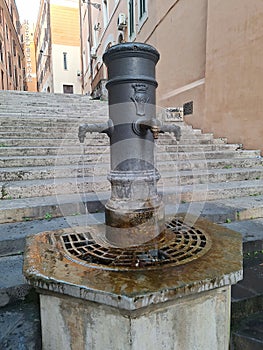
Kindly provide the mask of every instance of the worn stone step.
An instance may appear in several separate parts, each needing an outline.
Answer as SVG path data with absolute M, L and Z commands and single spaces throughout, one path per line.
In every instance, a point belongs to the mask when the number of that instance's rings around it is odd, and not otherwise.
M 199 184 L 178 186 L 175 188 L 163 187 L 162 191 L 165 199 L 166 204 L 178 203 L 178 201 L 192 202 L 199 201 L 203 201 L 207 200 L 209 201 L 216 200 L 239 197 L 252 196 L 258 196 L 263 194 L 263 182 L 260 180 L 255 180 L 249 181 L 238 181 L 217 183 Z
M 167 159 L 198 159 L 203 158 L 209 159 L 213 158 L 258 157 L 260 158 L 260 151 L 256 150 L 252 151 L 240 150 L 235 150 L 227 147 L 222 149 L 212 149 L 211 145 L 205 145 L 211 147 L 201 147 L 197 149 L 193 146 L 186 146 L 188 151 L 185 151 L 184 146 L 168 146 L 158 145 L 156 148 L 156 155 L 160 154 Z M 0 155 L 9 157 L 18 155 L 27 156 L 55 155 L 64 154 L 62 155 L 72 154 L 79 155 L 83 153 L 88 155 L 110 153 L 110 145 L 84 145 L 84 147 L 80 144 L 70 146 L 66 145 L 62 145 L 61 147 L 51 146 L 38 146 L 34 147 L 24 146 L 8 146 L 4 144 L 0 145 Z
M 28 293 L 31 288 L 26 282 L 22 275 L 23 255 L 15 255 L 13 256 L 8 256 L 0 257 L 0 264 L 1 268 L 0 277 L 0 307 L 10 304 L 18 300 L 23 300 Z
M 41 336 L 40 317 L 38 296 L 34 292 L 34 298 L 31 297 L 32 293 L 31 292 L 26 301 L 18 301 L 14 304 L 1 308 L 0 309 L 0 348 L 4 350 L 22 349 L 35 350 L 41 350 L 42 346 L 41 341 Z
M 107 117 L 101 112 L 100 114 L 98 111 L 91 109 L 88 114 L 83 117 L 72 117 L 68 118 L 68 117 L 63 118 L 61 115 L 57 116 L 53 116 L 48 115 L 43 117 L 42 115 L 38 117 L 28 115 L 27 117 L 21 117 L 21 115 L 11 116 L 7 114 L 3 116 L 0 114 L 1 129 L 8 128 L 29 127 L 29 128 L 42 127 L 63 127 L 69 130 L 73 125 L 81 123 L 96 123 L 98 119 L 102 122 L 103 121 L 107 122 Z
M 165 210 L 166 216 L 170 216 L 176 213 L 190 213 L 192 216 L 197 218 L 201 216 L 212 222 L 220 224 L 228 228 L 241 233 L 243 237 L 244 245 L 244 252 L 251 252 L 257 250 L 262 250 L 262 239 L 263 195 L 259 196 L 240 197 L 232 198 L 228 198 L 220 200 L 188 202 L 176 202 L 165 205 Z
M 31 147 L 27 146 L 16 146 L 18 147 L 12 146 L 7 147 L 0 144 L 0 156 L 4 156 L 8 154 L 10 156 L 16 156 L 51 155 L 55 155 L 59 154 L 63 155 L 72 154 L 82 154 L 83 150 L 80 144 L 76 145 L 59 147 L 53 146 L 48 147 L 46 146 Z M 238 149 L 238 145 L 233 145 L 229 144 L 219 145 L 207 144 L 199 147 L 195 145 L 182 145 L 178 146 L 170 145 L 166 146 L 162 145 L 158 145 L 157 150 L 159 152 L 185 152 L 183 153 L 192 152 L 204 152 L 221 152 L 225 151 L 240 152 L 242 151 Z M 91 146 L 85 146 L 84 149 L 85 154 L 98 154 L 103 153 L 109 151 L 104 148 L 109 146 L 89 145 Z M 256 156 L 258 155 L 258 151 L 254 151 Z M 251 151 L 250 155 L 254 154 Z
M 92 154 L 86 146 L 85 151 L 86 155 L 82 155 L 82 150 L 80 145 L 78 154 L 61 154 L 59 149 L 57 155 L 47 155 L 19 156 L 5 155 L 0 158 L 0 166 L 4 168 L 6 167 L 39 166 L 66 165 L 96 163 L 100 162 L 102 163 L 108 163 L 110 158 L 110 147 L 106 147 L 99 156 L 98 153 Z M 197 160 L 208 161 L 212 160 L 213 165 L 218 158 L 219 160 L 226 159 L 231 160 L 231 165 L 221 165 L 224 166 L 234 167 L 237 159 L 239 160 L 243 159 L 245 160 L 249 159 L 254 160 L 260 165 L 261 157 L 257 155 L 256 151 L 249 151 L 221 152 L 217 151 L 207 152 L 194 152 L 190 153 L 180 152 L 166 153 L 157 151 L 156 155 L 157 165 L 166 161 L 171 162 L 175 165 L 179 162 L 192 162 Z M 62 152 L 64 147 L 61 146 Z
M 100 119 L 107 120 L 107 111 L 104 107 L 99 109 L 95 110 L 91 108 L 90 109 L 84 108 L 82 112 L 74 113 L 72 112 L 58 113 L 55 111 L 47 113 L 41 112 L 43 113 L 38 113 L 34 112 L 32 113 L 26 112 L 22 112 L 18 110 L 11 112 L 7 106 L 8 110 L 4 110 L 0 111 L 0 117 L 1 125 L 3 121 L 4 122 L 8 122 L 12 120 L 18 119 L 18 124 L 25 119 L 29 120 L 28 121 L 28 125 L 30 125 L 30 120 L 36 121 L 40 124 L 46 124 L 46 122 L 52 122 L 56 120 L 68 124 L 71 122 L 75 122 L 80 121 L 81 123 L 85 122 L 89 122 L 89 120 L 93 120 L 95 122 L 97 118 Z
M 235 231 L 242 233 L 244 243 L 243 250 L 249 257 L 251 253 L 256 251 L 263 252 L 263 196 L 257 196 L 252 199 L 250 198 L 246 198 L 247 209 L 239 210 L 237 213 L 237 219 L 243 221 L 231 221 L 231 219 L 228 219 L 224 226 Z M 248 206 L 248 202 L 253 203 L 253 206 Z M 239 201 L 239 206 L 242 201 Z
M 43 146 L 33 147 L 15 147 L 11 146 L 9 147 L 5 147 L 0 145 L 0 156 L 3 157 L 7 155 L 10 156 L 43 156 L 52 155 L 54 156 L 59 154 L 62 155 L 68 155 L 72 154 L 75 155 L 79 155 L 82 153 L 83 149 L 80 145 L 73 146 L 57 147 L 51 147 L 53 146 L 47 147 Z M 90 149 L 91 154 L 97 153 L 98 154 L 103 153 L 105 150 L 105 146 L 101 147 L 102 146 L 93 146 L 91 151 Z
M 25 146 L 29 147 L 30 146 L 34 147 L 41 146 L 62 146 L 79 145 L 79 141 L 76 134 L 74 138 L 44 138 L 42 134 L 41 137 L 36 138 L 0 138 L 0 145 L 5 147 L 12 146 Z M 189 145 L 212 144 L 222 144 L 223 142 L 219 142 L 215 139 L 211 140 L 199 140 L 195 138 L 185 139 L 180 140 L 179 146 Z M 85 145 L 89 145 L 94 144 L 94 139 L 97 144 L 102 145 L 109 146 L 109 140 L 105 135 L 104 139 L 100 133 L 99 135 L 94 133 L 89 137 L 85 139 Z M 158 144 L 167 145 L 175 145 L 177 144 L 176 140 L 172 137 L 166 136 L 166 138 L 163 138 L 158 141 Z
M 263 219 L 258 219 L 238 221 L 233 220 L 240 220 L 242 213 L 250 209 L 252 213 L 254 208 L 240 208 L 238 214 L 235 210 L 234 206 L 236 199 L 228 201 L 228 205 L 224 205 L 224 201 L 188 203 L 182 203 L 178 205 L 174 205 L 166 206 L 165 211 L 167 217 L 182 212 L 188 213 L 196 217 L 201 216 L 213 222 L 219 223 L 242 234 L 244 245 L 244 254 L 251 253 L 263 250 Z M 41 220 L 33 220 L 33 218 L 27 217 L 21 222 L 1 224 L 0 243 L 0 256 L 18 254 L 24 251 L 25 242 L 25 238 L 29 235 L 47 231 L 69 227 L 93 225 L 94 224 L 102 224 L 105 222 L 103 202 L 101 204 L 100 213 L 94 212 L 90 212 L 95 209 L 95 205 L 92 209 L 90 204 L 90 211 L 87 213 L 74 212 L 72 216 L 57 217 L 53 217 L 52 212 L 47 211 Z M 243 202 L 251 200 L 249 198 L 243 198 Z M 262 202 L 261 203 L 261 211 L 263 211 Z M 94 196 L 94 201 L 96 200 Z
M 260 251 L 256 251 L 244 254 L 243 267 L 244 273 L 244 277 L 242 281 L 232 287 L 232 318 L 233 324 L 237 324 L 247 316 L 259 312 L 263 312 L 263 254 L 262 250 Z
M 0 132 L 8 136 L 10 134 L 19 132 L 21 134 L 32 132 L 45 133 L 52 133 L 65 134 L 65 133 L 74 135 L 78 131 L 78 127 L 82 124 L 87 122 L 91 124 L 101 122 L 107 122 L 106 117 L 90 115 L 88 118 L 80 117 L 73 119 L 72 116 L 70 122 L 68 119 L 62 123 L 63 122 L 58 123 L 58 119 L 57 117 L 56 122 L 49 119 L 47 120 L 44 119 L 40 121 L 38 120 L 32 119 L 20 121 L 19 117 L 11 119 L 8 124 L 6 118 L 5 118 L 4 122 L 1 122 Z M 193 129 L 185 127 L 181 129 L 182 138 L 193 137 L 198 137 L 203 139 L 202 135 L 208 135 L 206 134 L 202 134 L 200 130 Z M 208 134 L 210 135 L 204 138 L 210 138 L 212 134 Z
M 24 252 L 26 237 L 31 235 L 46 231 L 51 231 L 69 227 L 84 226 L 98 224 L 103 224 L 105 221 L 104 217 L 104 213 L 98 213 L 82 214 L 78 212 L 73 214 L 75 215 L 56 218 L 52 217 L 51 213 L 47 212 L 44 218 L 40 220 L 34 220 L 32 221 L 29 219 L 22 222 L 5 224 L 1 224 L 0 243 L 0 256 L 5 256 L 16 255 L 20 254 Z
M 98 212 L 104 210 L 104 204 L 110 195 L 109 191 L 105 193 L 102 192 L 98 193 L 82 193 L 61 195 L 25 198 L 13 200 L 0 200 L 0 224 L 31 220 L 43 219 L 47 217 L 47 212 L 52 218 L 73 215 L 77 213 L 84 214 L 88 212 Z
M 65 139 L 63 138 L 72 139 L 77 139 L 78 134 L 77 129 L 78 125 L 72 125 L 70 132 L 60 132 L 54 128 L 44 131 L 36 133 L 32 128 L 24 128 L 24 130 L 17 128 L 16 130 L 12 130 L 4 131 L 0 128 L 0 139 L 25 139 L 38 138 L 43 139 L 41 138 L 50 139 Z M 213 142 L 213 134 L 202 134 L 198 135 L 198 134 L 194 135 L 189 133 L 190 134 L 182 134 L 180 142 L 181 143 L 184 141 L 189 140 L 189 141 L 193 139 L 201 143 Z M 169 135 L 165 135 L 165 137 L 160 138 L 160 140 L 167 139 Z M 88 132 L 86 138 L 93 137 Z M 173 134 L 168 138 L 174 139 Z
M 105 148 L 104 154 L 100 155 L 86 155 L 82 157 L 81 155 L 73 156 L 75 155 L 41 156 L 13 157 L 1 157 L 0 162 L 2 168 L 15 167 L 45 166 L 76 165 L 88 167 L 96 168 L 97 175 L 102 175 L 108 173 L 109 155 Z M 173 161 L 169 155 L 163 155 L 162 160 L 157 160 L 157 168 L 161 173 L 165 171 L 172 171 L 191 170 L 193 171 L 205 169 L 223 169 L 240 168 L 261 167 L 263 163 L 262 158 L 252 156 L 251 158 L 243 157 L 231 158 L 223 159 L 219 158 L 211 159 L 177 159 L 180 155 Z M 182 153 L 182 157 L 184 157 L 184 153 Z M 203 157 L 201 153 L 199 157 Z M 169 158 L 166 161 L 165 158 Z
M 157 144 L 159 145 L 157 147 L 161 150 L 168 152 L 179 152 L 177 151 L 184 152 L 192 152 L 221 151 L 225 150 L 228 151 L 237 151 L 242 150 L 242 145 L 240 144 L 227 144 L 223 143 L 219 144 L 215 144 L 211 143 L 212 144 L 205 144 L 199 145 L 195 144 L 191 145 L 184 144 L 186 145 L 182 145 L 179 143 L 180 144 L 172 145 L 167 145 Z
M 66 193 L 88 192 L 93 191 L 103 191 L 110 190 L 110 184 L 107 179 L 107 175 L 96 175 L 96 169 L 91 168 L 59 167 L 43 167 L 41 171 L 39 168 L 24 168 L 20 171 L 19 168 L 10 168 L 14 171 L 8 173 L 5 169 L 0 175 L 2 183 L 0 183 L 1 187 L 1 199 L 7 199 L 26 198 L 38 196 Z M 193 173 L 192 171 L 182 171 L 177 173 L 169 172 L 164 172 L 158 184 L 159 188 L 170 186 L 174 188 L 180 185 L 211 183 L 230 181 L 256 180 L 263 179 L 263 168 L 252 168 L 244 169 L 213 169 L 203 171 L 199 170 Z
M 68 177 L 99 176 L 105 176 L 109 171 L 109 155 L 102 156 L 100 155 L 94 155 L 94 157 L 89 156 L 85 156 L 85 162 L 81 157 L 77 156 L 75 162 L 72 155 L 72 160 L 69 156 L 69 164 L 67 164 L 59 158 L 55 158 L 51 163 L 43 161 L 44 165 L 40 165 L 43 163 L 33 163 L 32 166 L 23 166 L 8 167 L 4 168 L 0 174 L 0 182 L 55 178 Z M 187 165 L 174 163 L 174 167 L 170 167 L 170 169 L 165 169 L 166 165 L 163 163 L 159 162 L 160 173 L 163 179 L 169 178 L 172 180 L 171 184 L 173 185 L 179 183 L 183 184 L 190 183 L 200 183 L 220 181 L 234 181 L 241 180 L 258 179 L 262 178 L 263 170 L 262 166 L 249 167 L 235 168 L 233 163 L 231 166 L 227 165 L 222 169 L 216 168 L 211 168 L 183 170 Z M 108 159 L 108 164 L 102 163 L 102 159 Z M 25 164 L 27 164 L 29 158 L 25 158 Z M 96 163 L 94 160 L 97 158 Z M 163 182 L 162 178 L 160 182 Z
M 14 182 L 5 184 L 2 188 L 2 194 L 4 190 L 5 195 L 4 198 L 8 198 L 10 200 L 22 198 L 27 198 L 58 195 L 64 194 L 87 193 L 94 191 L 104 192 L 105 191 L 110 191 L 110 183 L 106 180 L 106 176 L 104 177 L 97 177 L 95 182 L 93 177 L 65 178 L 50 179 L 40 180 L 35 180 Z
M 231 345 L 230 350 L 237 350 L 241 349 L 248 350 L 263 350 L 263 312 L 258 312 L 243 319 L 240 323 L 237 329 L 233 330 L 231 337 Z
M 13 200 L 0 200 L 0 223 L 22 221 L 26 218 L 43 218 L 47 212 L 51 213 L 53 217 L 59 217 L 65 215 L 70 215 L 77 212 L 85 213 L 85 205 L 82 203 L 87 203 L 89 210 L 99 210 L 110 196 L 110 192 L 106 192 L 96 191 L 95 185 L 95 192 L 89 193 L 81 193 L 83 192 L 62 195 L 39 197 L 25 198 Z M 230 198 L 250 196 L 254 198 L 263 194 L 263 186 L 262 181 L 256 180 L 251 181 L 238 181 L 227 183 L 221 183 L 201 184 L 178 186 L 173 188 L 169 187 L 160 187 L 160 190 L 163 195 L 165 205 L 174 205 L 183 202 L 194 202 L 218 200 Z

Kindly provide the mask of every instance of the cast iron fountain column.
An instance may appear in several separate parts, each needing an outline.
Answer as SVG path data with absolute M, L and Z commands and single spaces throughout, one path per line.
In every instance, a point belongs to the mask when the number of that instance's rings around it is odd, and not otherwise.
M 87 124 L 80 126 L 79 133 L 80 142 L 84 141 L 86 132 L 106 132 L 110 138 L 111 152 L 111 170 L 108 178 L 111 184 L 111 197 L 105 205 L 105 219 L 107 227 L 106 236 L 111 243 L 120 246 L 129 246 L 143 243 L 157 236 L 164 228 L 164 208 L 161 197 L 157 192 L 157 183 L 160 177 L 154 163 L 154 140 L 158 138 L 159 132 L 170 131 L 174 132 L 178 140 L 180 136 L 180 127 L 174 126 L 169 128 L 162 126 L 160 121 L 156 119 L 156 95 L 155 91 L 158 84 L 155 79 L 155 66 L 159 59 L 159 53 L 152 46 L 140 43 L 126 43 L 110 47 L 102 58 L 108 69 L 108 81 L 107 85 L 109 100 L 109 120 L 107 124 Z
M 161 198 L 157 193 L 157 182 L 160 177 L 154 163 L 154 137 L 158 138 L 159 123 L 156 119 L 155 100 L 155 91 L 157 84 L 155 77 L 155 66 L 159 58 L 158 52 L 152 46 L 136 43 L 126 43 L 128 44 L 114 46 L 105 53 L 103 58 L 108 70 L 108 81 L 107 85 L 109 100 L 109 117 L 113 121 L 114 129 L 110 136 L 111 152 L 111 171 L 108 178 L 111 183 L 111 197 L 105 207 L 105 216 L 107 228 L 107 236 L 109 240 L 120 245 L 133 245 L 142 243 L 159 234 L 164 227 L 164 212 Z

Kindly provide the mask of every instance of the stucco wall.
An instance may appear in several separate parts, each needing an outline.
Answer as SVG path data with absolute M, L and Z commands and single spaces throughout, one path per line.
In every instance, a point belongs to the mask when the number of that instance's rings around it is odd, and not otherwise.
M 192 121 L 203 117 L 204 113 L 204 87 L 206 52 L 207 1 L 208 0 L 193 0 L 189 6 L 189 0 L 179 0 L 162 3 L 156 2 L 154 7 L 149 6 L 149 16 L 141 30 L 137 35 L 136 41 L 144 41 L 156 47 L 160 53 L 160 60 L 157 66 L 156 74 L 159 85 L 157 91 L 157 104 L 162 107 L 171 107 L 180 106 L 185 103 L 194 100 L 194 113 L 191 117 Z
M 263 33 L 263 2 L 256 0 L 209 0 L 208 13 L 206 83 L 206 109 L 205 118 L 202 126 L 205 131 L 212 131 L 217 136 L 226 136 L 230 142 L 242 142 L 246 148 L 258 148 L 263 151 L 262 139 L 263 135 Z
M 76 74 L 81 71 L 80 56 L 80 52 L 79 47 L 74 46 L 58 45 L 52 45 L 53 67 L 53 76 L 54 92 L 59 93 L 63 93 L 63 84 L 68 85 L 73 85 L 73 92 L 76 94 L 81 94 L 81 77 Z M 64 69 L 63 60 L 63 52 L 67 52 L 67 70 Z

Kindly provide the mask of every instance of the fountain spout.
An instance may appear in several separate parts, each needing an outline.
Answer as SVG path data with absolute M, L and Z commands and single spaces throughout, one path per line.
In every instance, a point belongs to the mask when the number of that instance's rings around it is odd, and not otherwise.
M 110 118 L 107 123 L 103 123 L 87 124 L 83 124 L 79 126 L 78 135 L 78 136 L 80 143 L 84 143 L 85 137 L 87 133 L 91 133 L 96 132 L 101 133 L 105 133 L 110 137 L 113 131 L 113 124 Z
M 160 129 L 160 133 L 164 133 L 168 132 L 169 133 L 173 133 L 177 141 L 180 141 L 181 137 L 181 128 L 179 126 L 175 125 L 164 125 L 166 124 L 162 125 Z

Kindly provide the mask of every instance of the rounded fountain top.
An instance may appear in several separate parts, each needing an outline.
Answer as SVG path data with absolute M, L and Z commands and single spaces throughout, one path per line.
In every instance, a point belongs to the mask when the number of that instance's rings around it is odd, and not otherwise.
M 114 56 L 122 57 L 123 55 L 127 56 L 132 55 L 133 57 L 136 52 L 137 57 L 142 55 L 146 55 L 152 59 L 155 63 L 155 64 L 158 62 L 160 55 L 158 51 L 152 46 L 148 44 L 137 42 L 131 42 L 127 43 L 123 43 L 112 46 L 106 50 L 106 51 L 103 56 L 103 60 L 107 66 L 109 62 Z

